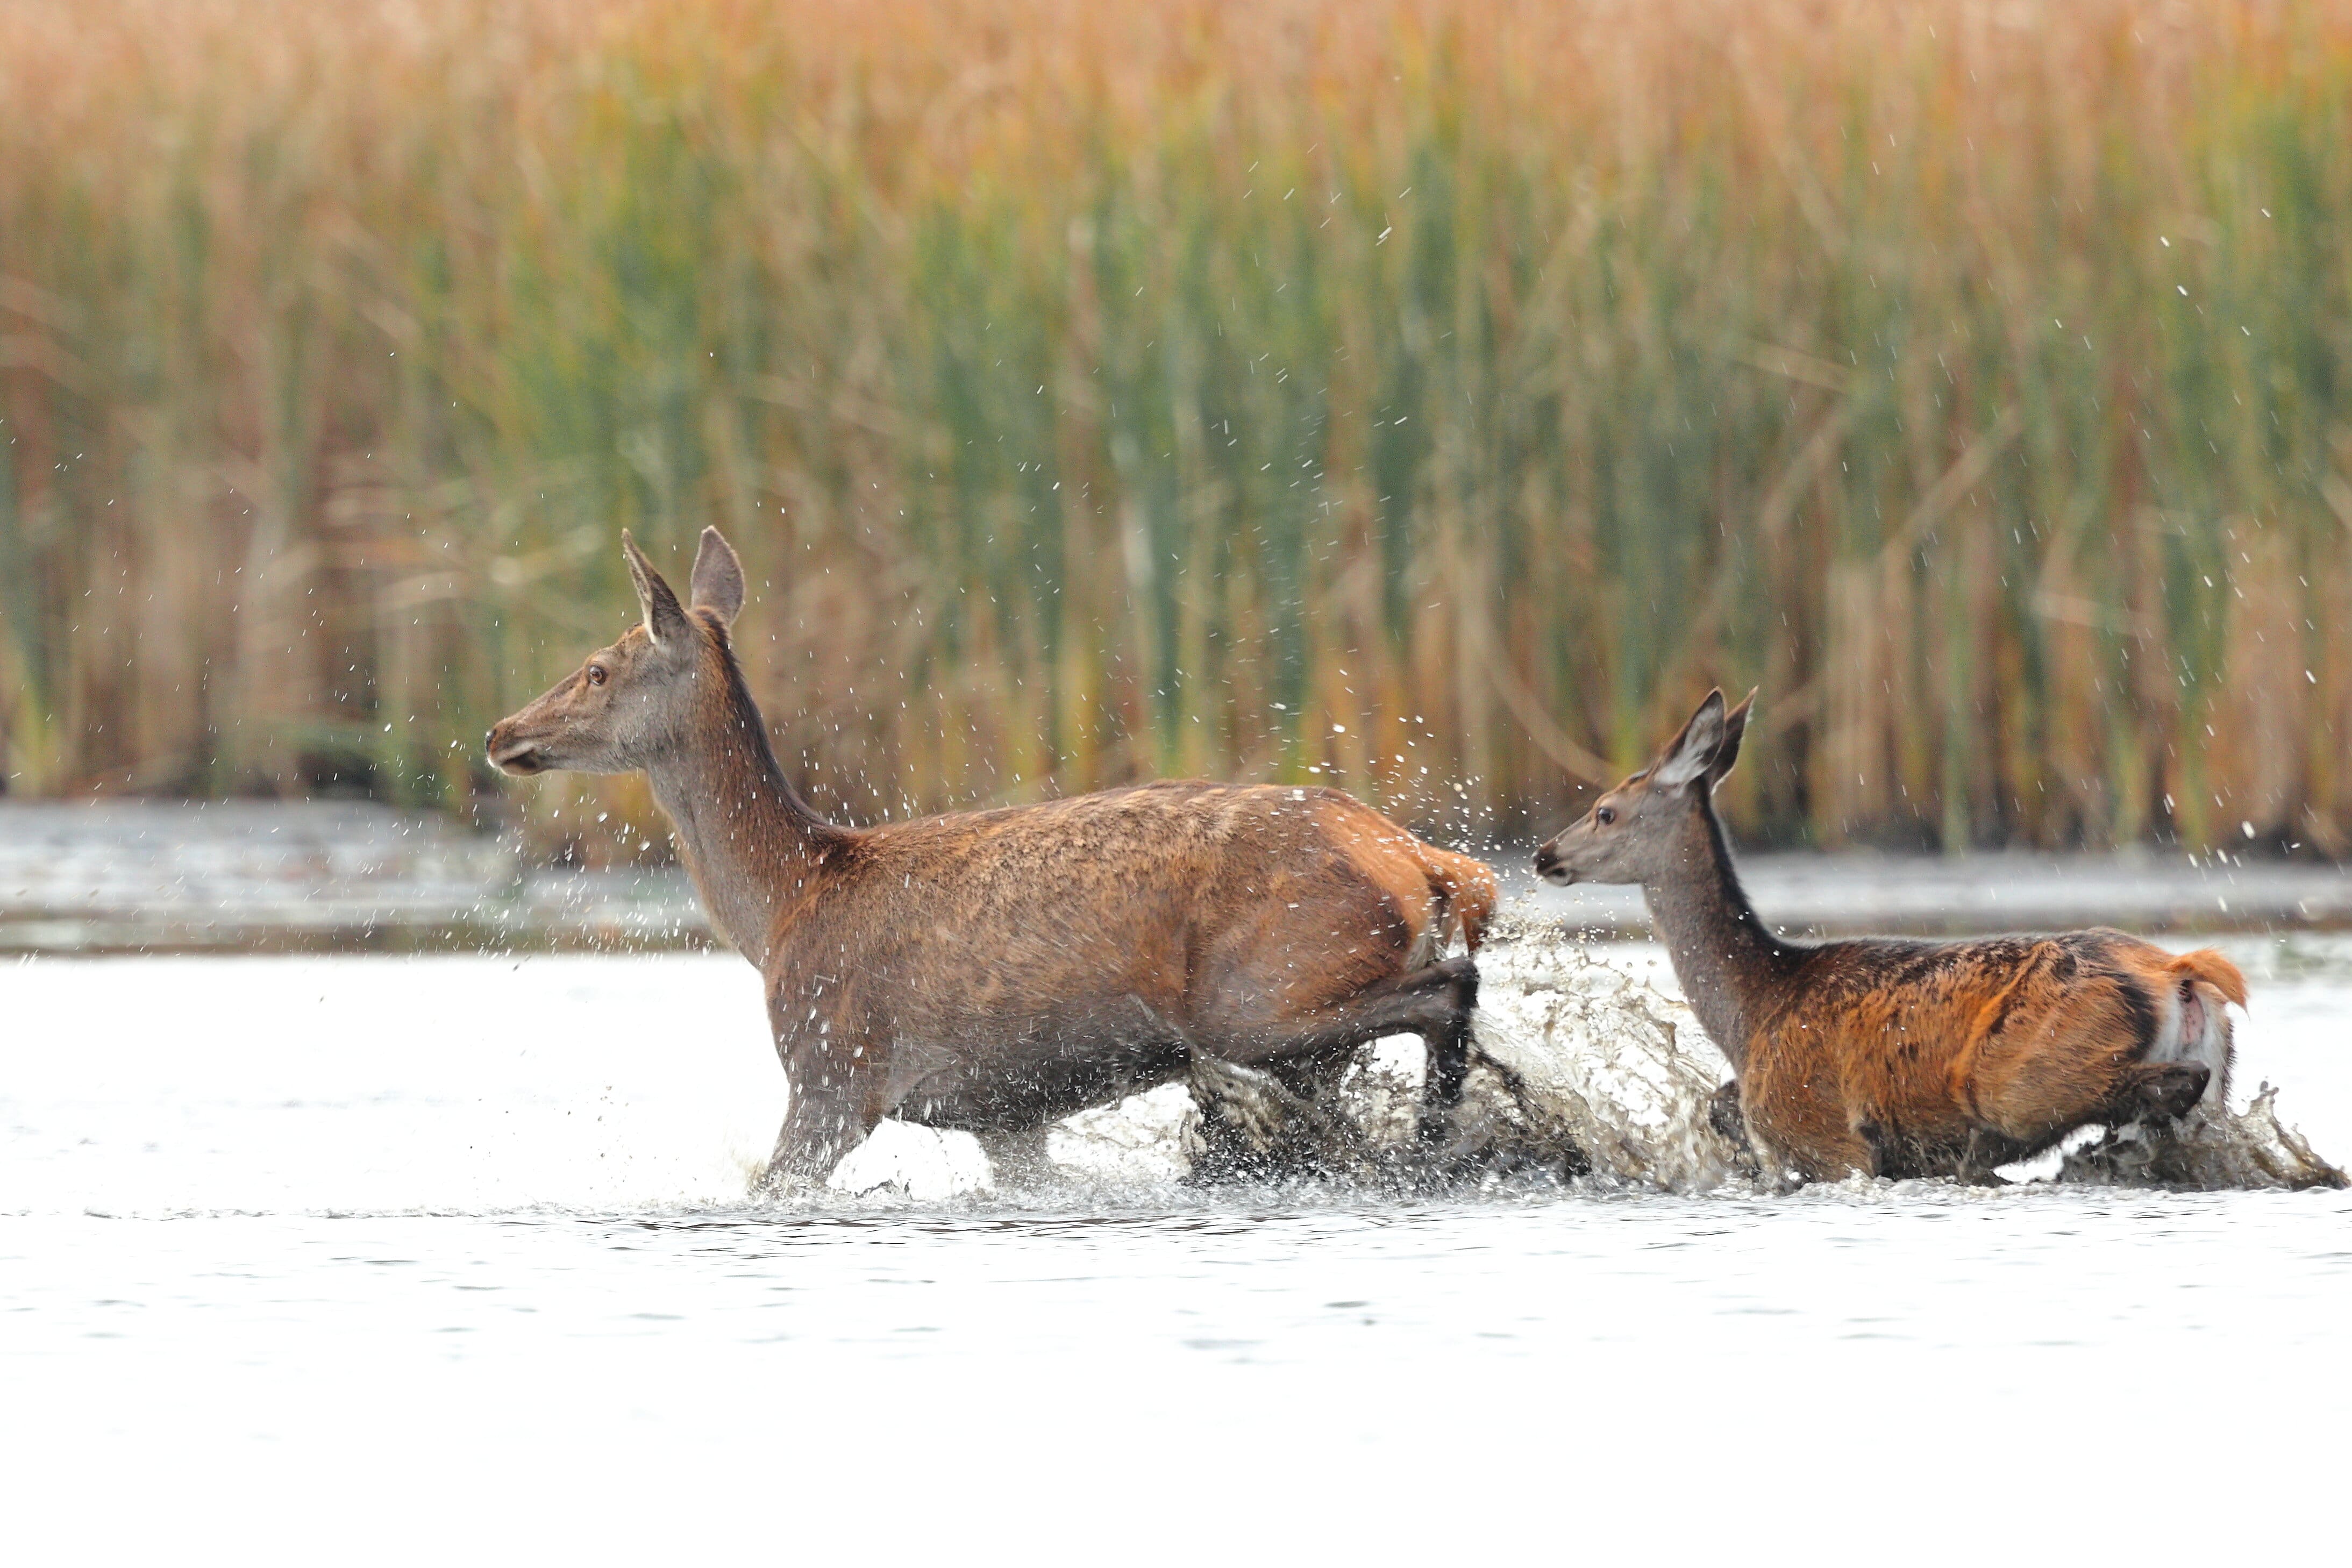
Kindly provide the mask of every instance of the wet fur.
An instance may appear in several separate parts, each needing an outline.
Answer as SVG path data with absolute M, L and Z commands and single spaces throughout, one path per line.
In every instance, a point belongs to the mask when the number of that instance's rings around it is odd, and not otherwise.
M 1953 942 L 1869 939 L 1789 947 L 1782 965 L 1759 986 L 1738 1079 L 1741 1112 L 1750 1141 L 1803 1175 L 1989 1176 L 1997 1166 L 2040 1153 L 2082 1125 L 2179 1116 L 2201 1100 L 2218 1104 L 2225 1094 L 2231 1044 L 2223 1002 L 2244 1000 L 2243 980 L 2228 960 L 2209 950 L 2179 957 L 2119 931 L 2097 930 L 2048 936 L 2011 936 Z
M 1782 941 L 1758 919 L 1739 883 L 1711 793 L 1735 763 L 1750 703 L 1727 712 L 1714 693 L 1650 769 L 1629 778 L 1538 852 L 1538 871 L 1552 881 L 1639 882 L 1692 1007 L 1735 1068 L 1738 1105 L 1717 1100 L 1717 1125 L 1740 1128 L 1766 1166 L 1816 1179 L 1846 1175 L 1991 1177 L 1996 1167 L 2045 1150 L 2081 1126 L 2179 1117 L 2195 1105 L 2225 1103 L 2232 1047 L 2224 1004 L 2245 1002 L 2244 978 L 2222 954 L 2208 949 L 2179 956 L 2115 930 L 1944 942 L 1874 938 L 1807 944 Z
M 793 1094 L 768 1175 L 771 1186 L 816 1183 L 886 1115 L 986 1134 L 1017 1133 L 1183 1074 L 1196 1056 L 1248 1066 L 1328 1064 L 1384 1034 L 1420 1033 L 1432 1051 L 1425 1129 L 1433 1133 L 1460 1089 L 1476 978 L 1472 958 L 1443 956 L 1456 938 L 1475 952 L 1496 900 L 1494 874 L 1484 863 L 1430 847 L 1349 795 L 1328 789 L 1168 782 L 993 811 L 957 813 L 858 830 L 821 820 L 782 773 L 729 640 L 732 606 L 685 611 L 629 546 L 648 621 L 490 733 L 490 752 L 511 772 L 535 773 L 591 753 L 599 771 L 645 766 L 714 921 L 763 972 L 772 1033 Z M 687 710 L 654 726 L 627 700 L 636 691 L 682 691 Z M 598 737 L 633 726 L 630 747 L 600 746 Z M 587 683 L 591 666 L 607 668 L 610 682 Z
M 1180 1076 L 1195 1052 L 1246 1066 L 1348 1051 L 1381 1033 L 1445 1031 L 1475 983 L 1469 961 L 1434 958 L 1455 929 L 1475 944 L 1492 902 L 1482 868 L 1432 849 L 1339 793 L 1169 782 L 1001 811 L 946 816 L 841 835 L 770 933 L 765 973 L 775 1037 L 799 1101 L 828 1101 L 860 1138 L 883 1115 L 982 1132 L 1018 1131 Z

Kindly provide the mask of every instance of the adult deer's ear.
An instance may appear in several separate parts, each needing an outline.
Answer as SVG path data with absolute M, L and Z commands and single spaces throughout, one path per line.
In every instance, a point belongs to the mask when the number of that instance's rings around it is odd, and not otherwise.
M 1732 769 L 1737 761 L 1745 730 L 1757 693 L 1753 688 L 1741 703 L 1726 714 L 1724 721 L 1724 736 L 1707 770 L 1707 783 L 1710 793 L 1717 786 Z
M 625 529 L 622 535 L 625 557 L 641 608 L 644 626 L 656 647 L 671 648 L 684 646 L 689 632 L 688 623 L 674 592 L 646 559 Z
M 1725 738 L 1725 701 L 1719 689 L 1711 692 L 1675 738 L 1668 743 L 1649 773 L 1654 787 L 1683 788 L 1706 774 Z
M 691 576 L 691 602 L 694 608 L 712 610 L 723 623 L 731 624 L 741 608 L 745 595 L 744 578 L 737 553 L 714 526 L 703 529 Z

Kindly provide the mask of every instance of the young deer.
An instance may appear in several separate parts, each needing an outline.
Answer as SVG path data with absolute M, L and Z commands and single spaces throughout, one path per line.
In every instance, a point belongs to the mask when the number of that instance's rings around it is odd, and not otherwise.
M 1182 1075 L 1193 1056 L 1271 1069 L 1297 1087 L 1380 1036 L 1417 1032 L 1431 1052 L 1423 1131 L 1433 1138 L 1461 1088 L 1476 977 L 1472 958 L 1444 956 L 1457 933 L 1475 951 L 1496 895 L 1486 865 L 1426 845 L 1343 793 L 1324 789 L 1160 783 L 1029 805 L 850 829 L 822 819 L 782 774 L 730 641 L 745 587 L 736 554 L 716 530 L 705 530 L 693 570 L 689 609 L 623 533 L 643 619 L 553 689 L 488 731 L 488 755 L 506 773 L 646 771 L 715 924 L 761 971 L 791 1100 L 763 1187 L 814 1185 L 886 1115 L 990 1136 L 1031 1134 L 1071 1112 Z
M 2045 1151 L 2079 1126 L 2181 1116 L 2197 1103 L 2223 1104 L 2233 1047 L 2224 1002 L 2245 1003 L 2245 981 L 2232 963 L 2210 949 L 2179 956 L 2113 930 L 1941 942 L 1876 938 L 1801 944 L 1780 941 L 1761 923 L 1742 891 L 1711 794 L 1735 763 L 1754 694 L 1727 714 L 1720 691 L 1711 694 L 1649 769 L 1630 777 L 1537 852 L 1537 872 L 1551 882 L 1639 883 L 1694 1012 L 1730 1062 L 1747 1132 L 1768 1173 L 1792 1170 L 1804 1177 L 1948 1175 L 1985 1183 L 1997 1166 Z

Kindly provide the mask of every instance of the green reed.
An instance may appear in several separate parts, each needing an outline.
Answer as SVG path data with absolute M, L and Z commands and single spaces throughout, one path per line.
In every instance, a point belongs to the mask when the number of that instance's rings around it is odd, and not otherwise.
M 622 526 L 679 566 L 705 522 L 729 530 L 756 583 L 739 641 L 791 767 L 855 818 L 1180 773 L 1339 783 L 1433 828 L 1555 820 L 1583 774 L 1633 767 L 1709 684 L 1764 689 L 1753 754 L 1727 795 L 1744 830 L 1822 843 L 2351 842 L 2352 468 L 2352 5 L 2086 4 L 1155 4 L 1107 14 L 1063 0 L 909 0 L 874 7 L 438 0 L 395 9 L 114 1 L 0 12 L 0 712 L 10 791 L 365 789 L 454 806 L 480 791 L 479 731 L 626 623 Z M 531 785 L 540 830 L 593 857 L 635 851 L 648 809 L 626 786 Z

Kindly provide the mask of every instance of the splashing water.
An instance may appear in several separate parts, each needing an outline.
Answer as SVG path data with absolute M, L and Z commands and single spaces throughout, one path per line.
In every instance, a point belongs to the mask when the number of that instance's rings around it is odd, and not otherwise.
M 1498 919 L 1482 963 L 1476 1045 L 1492 1078 L 1498 1079 L 1518 1122 L 1545 1140 L 1580 1151 L 1587 1172 L 1597 1178 L 1686 1192 L 1708 1189 L 1753 1172 L 1753 1161 L 1710 1122 L 1711 1102 L 1730 1069 L 1685 1004 L 1622 967 L 1599 960 L 1565 928 L 1519 910 Z
M 2339 1188 L 2347 1185 L 2345 1173 L 2316 1154 L 2301 1132 L 2280 1121 L 2275 1107 L 2278 1089 L 2265 1082 L 2245 1109 L 2214 1113 L 2201 1108 L 2170 1127 L 2131 1126 L 2100 1130 L 2092 1141 L 2064 1153 L 2055 1179 L 2097 1185 L 2153 1186 L 2196 1190 Z
M 1497 923 L 1482 968 L 1478 1046 L 1493 1061 L 1510 1069 L 1526 1118 L 1582 1152 L 1593 1174 L 1676 1192 L 1702 1191 L 1756 1176 L 1755 1163 L 1743 1145 L 1717 1130 L 1711 1116 L 1716 1093 L 1729 1078 L 1728 1064 L 1700 1027 L 1685 1002 L 1594 953 L 1563 928 L 1520 908 Z M 2275 1089 L 2266 1084 L 2243 1109 L 2197 1112 L 2177 1124 L 2095 1129 L 2052 1164 L 2047 1175 L 2061 1182 L 2207 1190 L 2344 1186 L 2347 1177 L 2277 1116 Z
M 1204 1061 L 1190 1079 L 1074 1117 L 1051 1131 L 1048 1166 L 1032 1168 L 1015 1188 L 1033 1191 L 1078 1183 L 1097 1190 L 1209 1179 L 1334 1181 L 1373 1190 L 1408 1188 L 1437 1173 L 1485 1182 L 1535 1180 L 1687 1194 L 1755 1185 L 1759 1173 L 1745 1142 L 1719 1130 L 1713 1112 L 1731 1069 L 1681 997 L 1627 962 L 1621 947 L 1596 948 L 1524 902 L 1498 918 L 1480 955 L 1481 989 L 1469 1079 L 1449 1145 L 1433 1153 L 1416 1148 L 1413 1132 L 1424 1065 L 1419 1040 L 1402 1036 L 1366 1048 L 1323 1096 L 1303 1091 L 1262 1070 Z M 2030 1180 L 2203 1190 L 2343 1186 L 2346 1177 L 2277 1115 L 2275 1089 L 2267 1085 L 2242 1110 L 2197 1113 L 2178 1125 L 2087 1129 L 2063 1150 L 2011 1172 Z M 879 1158 L 860 1152 L 834 1181 L 835 1191 L 877 1191 Z M 902 1184 L 908 1196 L 929 1183 Z
M 1451 1139 L 1434 1152 L 1417 1146 L 1416 1127 L 1426 1060 L 1419 1039 L 1402 1036 L 1374 1043 L 1323 1085 L 1298 1085 L 1263 1070 L 1215 1061 L 1198 1062 L 1189 1079 L 1070 1119 L 1051 1131 L 1052 1175 L 1097 1187 L 1185 1180 L 1316 1181 L 1376 1191 L 1409 1189 L 1441 1173 L 1445 1179 L 1579 1181 L 1700 1192 L 1753 1171 L 1743 1149 L 1710 1125 L 1709 1103 L 1728 1070 L 1685 1005 L 1627 970 L 1598 960 L 1555 923 L 1516 912 L 1499 921 L 1481 955 L 1481 999 L 1468 1077 Z M 861 1165 L 834 1190 L 873 1191 L 876 1179 Z M 1031 1169 L 1014 1187 L 1035 1188 L 1040 1173 Z
M 1766 1199 L 1735 1176 L 1698 1196 L 1659 1193 L 1671 1163 L 1704 1185 L 1707 1096 L 1721 1071 L 1646 949 L 1507 925 L 1491 952 L 1464 1147 L 1516 1138 L 1558 1165 L 1397 1203 L 1380 1186 L 1186 1186 L 1192 1161 L 1253 1096 L 1263 1137 L 1294 1124 L 1265 1075 L 1231 1074 L 1205 1113 L 1181 1082 L 1061 1123 L 1042 1140 L 1060 1196 L 1007 1202 L 976 1142 L 892 1121 L 842 1166 L 839 1190 L 798 1214 L 742 1201 L 784 1106 L 755 971 L 723 956 L 52 960 L 1 967 L 13 1028 L 1 1034 L 0 1308 L 1 1458 L 27 1560 L 165 1552 L 194 1529 L 260 1542 L 254 1556 L 425 1554 L 459 1538 L 645 1556 L 870 1549 L 876 1518 L 968 1552 L 976 1518 L 1034 1534 L 1038 1476 L 1053 1478 L 1060 1528 L 1148 1558 L 1198 1547 L 1137 1512 L 1137 1475 L 1192 1476 L 1204 1454 L 1280 1485 L 1225 1487 L 1212 1499 L 1220 1537 L 1347 1557 L 1557 1552 L 1565 1507 L 1591 1550 L 1645 1550 L 1690 1508 L 1694 1411 L 1875 1407 L 1894 1387 L 1959 1452 L 2011 1453 L 2021 1411 L 2097 1412 L 2101 1431 L 2226 1431 L 2243 1415 L 2240 1370 L 2293 1372 L 2283 1438 L 2200 1451 L 2196 1507 L 2164 1516 L 2168 1537 L 2242 1555 L 2251 1527 L 2333 1540 L 2331 1426 L 2352 1403 L 2352 1367 L 2338 1352 L 2352 1195 L 1844 1181 Z M 2324 1146 L 2352 1138 L 2352 1066 L 2337 1046 L 2352 994 L 2352 946 L 2306 942 L 2271 952 L 2242 1042 L 2249 1077 L 2287 1081 Z M 2091 1443 L 2014 1477 L 2002 1506 L 2054 1552 L 2115 1525 L 2083 1498 L 2146 1496 L 2146 1444 Z M 1391 1039 L 1368 1050 L 1299 1129 L 1372 1163 L 1410 1137 L 1419 1047 Z M 1881 1537 L 1915 1523 L 1917 1454 L 1866 1421 L 1813 1444 Z M 1436 1433 L 1477 1436 L 1475 1507 L 1401 1504 Z M 1706 1481 L 1717 1513 L 1779 1524 L 1781 1470 L 1730 1465 Z M 121 1506 L 124 1474 L 152 1482 L 142 1508 Z

